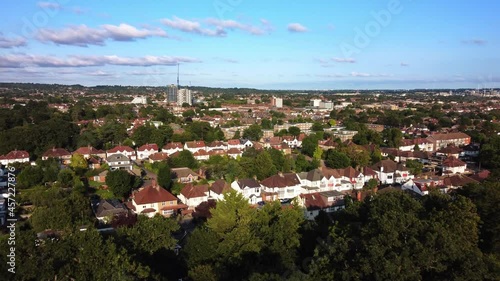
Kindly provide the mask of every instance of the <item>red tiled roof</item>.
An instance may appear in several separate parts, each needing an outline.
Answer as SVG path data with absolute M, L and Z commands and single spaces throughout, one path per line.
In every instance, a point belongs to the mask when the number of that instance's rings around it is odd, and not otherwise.
M 136 150 L 141 151 L 150 151 L 148 150 L 158 151 L 158 145 L 156 144 L 145 144 L 143 145 Z
M 228 139 L 228 144 L 231 145 L 239 145 L 240 143 L 239 139 L 230 139 L 229 141 Z
M 264 186 L 273 188 L 276 187 L 280 188 L 284 187 L 293 186 L 300 184 L 300 181 L 298 177 L 295 173 L 288 173 L 286 174 L 279 174 L 271 176 L 261 181 L 261 184 Z
M 104 151 L 97 149 L 91 146 L 84 146 L 86 147 L 81 147 L 77 149 L 74 153 L 84 155 L 99 154 L 103 154 L 104 152 Z
M 157 185 L 150 185 L 138 191 L 134 196 L 134 201 L 139 205 L 155 203 L 169 201 L 173 201 L 178 199 L 175 196 L 166 190 Z
M 121 145 L 117 146 L 107 151 L 108 153 L 123 152 L 123 151 L 130 152 L 136 152 L 131 147 L 127 146 L 126 146 Z
M 190 183 L 188 184 L 187 184 L 182 188 L 181 193 L 184 197 L 189 198 L 203 197 L 206 196 L 206 192 L 208 192 L 208 185 L 205 185 L 195 186 Z
M 18 159 L 29 158 L 29 154 L 27 151 L 21 150 L 13 150 L 15 151 L 11 151 L 5 155 L 1 155 L 2 159 L 10 159 L 8 160 Z
M 149 156 L 149 159 L 156 161 L 160 161 L 163 160 L 168 159 L 168 154 L 166 153 L 161 152 L 157 152 L 152 154 Z
M 175 148 L 182 149 L 183 149 L 183 147 L 182 143 L 178 142 L 171 142 L 173 143 L 169 143 L 164 146 L 163 149 L 167 150 L 172 149 L 177 149 Z
M 42 155 L 45 157 L 52 157 L 56 158 L 66 156 L 70 156 L 71 154 L 66 150 L 62 148 L 53 148 L 48 150 Z
M 191 142 L 186 142 L 186 146 L 189 148 L 201 148 L 206 146 L 204 141 L 189 141 Z
M 449 157 L 443 161 L 442 165 L 448 167 L 457 167 L 466 166 L 466 163 L 454 157 Z
M 434 140 L 444 140 L 463 139 L 470 139 L 470 136 L 464 133 L 460 132 L 455 132 L 457 133 L 436 134 L 434 134 L 428 137 L 427 139 L 431 141 Z
M 226 181 L 222 179 L 218 179 L 211 185 L 210 190 L 216 193 L 217 194 L 222 194 L 222 193 L 230 190 L 231 189 L 229 185 Z

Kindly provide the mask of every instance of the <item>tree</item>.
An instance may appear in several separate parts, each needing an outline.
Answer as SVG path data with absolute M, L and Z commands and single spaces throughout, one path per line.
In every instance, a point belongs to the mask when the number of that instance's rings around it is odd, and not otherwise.
M 78 174 L 81 175 L 83 174 L 86 169 L 87 171 L 88 165 L 86 160 L 83 156 L 83 155 L 76 153 L 74 153 L 71 157 L 71 161 L 69 166 Z
M 75 177 L 76 176 L 74 172 L 72 170 L 68 169 L 63 169 L 59 172 L 58 177 L 58 181 L 61 185 L 63 187 L 71 187 L 74 185 Z
M 288 128 L 288 132 L 293 136 L 297 136 L 296 137 L 300 135 L 301 131 L 300 128 L 299 128 L 295 126 L 292 126 Z
M 301 150 L 303 154 L 313 157 L 314 152 L 316 149 L 318 145 L 318 142 L 321 138 L 316 134 L 311 134 L 303 139 L 302 144 Z
M 169 163 L 171 167 L 187 167 L 192 169 L 196 169 L 198 166 L 198 162 L 194 157 L 192 153 L 188 150 L 183 150 L 179 152 L 179 154 L 174 157 L 169 158 Z
M 277 169 L 275 165 L 273 164 L 273 160 L 271 157 L 270 153 L 267 151 L 263 151 L 255 158 L 255 162 L 254 166 L 255 170 L 255 174 L 257 177 L 257 179 L 262 180 L 277 173 Z
M 130 192 L 134 184 L 135 178 L 126 171 L 124 170 L 114 170 L 116 171 L 111 171 L 107 173 L 106 180 L 106 185 L 108 186 L 115 196 L 123 198 L 127 196 Z
M 273 148 L 266 150 L 268 151 L 270 156 L 277 171 L 284 171 L 285 157 L 282 151 Z
M 124 247 L 128 249 L 133 249 L 133 252 L 152 254 L 162 249 L 173 250 L 177 242 L 172 236 L 172 233 L 178 230 L 179 226 L 175 220 L 158 215 L 151 218 L 141 215 L 139 215 L 136 224 L 132 227 L 124 227 L 118 228 L 118 235 L 122 242 L 121 242 Z
M 313 154 L 313 158 L 318 161 L 322 159 L 323 150 L 318 146 L 317 146 Z
M 44 176 L 43 171 L 40 167 L 34 166 L 26 166 L 17 176 L 17 186 L 21 188 L 28 188 L 42 183 Z
M 157 177 L 157 181 L 160 186 L 168 190 L 170 190 L 170 189 L 172 182 L 171 173 L 172 173 L 170 168 L 167 163 L 161 163 L 161 164 L 158 170 Z
M 388 129 L 384 129 L 382 133 L 383 136 L 387 146 L 389 147 L 393 147 L 398 148 L 400 145 L 402 141 L 403 137 L 403 135 L 400 129 L 396 128 L 392 128 Z
M 406 166 L 409 170 L 411 174 L 416 175 L 418 175 L 422 173 L 423 165 L 420 161 L 416 160 L 407 160 L 406 162 Z
M 145 144 L 150 143 L 151 143 L 151 137 L 155 128 L 152 126 L 146 125 L 138 127 L 134 131 L 134 132 L 131 137 L 137 147 L 139 147 Z
M 323 124 L 322 124 L 318 122 L 314 122 L 311 128 L 312 131 L 314 132 L 323 131 L 323 128 L 324 130 Z
M 252 124 L 254 125 L 250 125 L 247 129 L 244 130 L 243 134 L 243 138 L 245 138 L 254 141 L 258 141 L 262 138 L 263 134 L 263 132 L 261 126 L 256 124 Z
M 368 190 L 372 190 L 378 186 L 379 184 L 378 180 L 373 178 L 369 180 L 365 183 L 364 188 L 364 189 Z
M 326 153 L 325 158 L 325 165 L 330 168 L 338 169 L 345 168 L 349 167 L 351 164 L 351 159 L 344 153 L 333 149 L 329 149 Z

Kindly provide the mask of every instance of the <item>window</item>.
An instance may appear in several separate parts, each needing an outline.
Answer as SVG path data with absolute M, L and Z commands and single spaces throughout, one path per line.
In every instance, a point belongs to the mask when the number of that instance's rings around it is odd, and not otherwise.
M 165 206 L 166 204 L 166 202 L 162 202 L 162 206 Z
M 144 210 L 146 207 L 146 205 L 141 206 L 143 207 Z
M 173 214 L 173 210 L 163 210 L 163 215 L 169 215 Z
M 257 193 L 259 193 L 259 188 L 256 188 L 255 191 Z
M 174 201 L 170 201 L 170 205 L 174 205 Z

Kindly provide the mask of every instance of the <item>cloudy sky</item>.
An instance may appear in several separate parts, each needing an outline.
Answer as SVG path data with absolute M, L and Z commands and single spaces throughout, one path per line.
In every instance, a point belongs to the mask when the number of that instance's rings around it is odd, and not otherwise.
M 160 86 L 176 82 L 177 63 L 180 65 L 181 85 L 224 87 L 251 87 L 267 89 L 340 89 L 480 88 L 500 87 L 500 38 L 498 31 L 500 24 L 500 2 L 487 0 L 373 0 L 359 1 L 337 0 L 299 1 L 224 0 L 196 1 L 85 1 L 67 0 L 45 1 L 22 1 L 6 0 L 2 2 L 0 28 L 0 82 L 27 82 L 96 85 L 143 85 Z

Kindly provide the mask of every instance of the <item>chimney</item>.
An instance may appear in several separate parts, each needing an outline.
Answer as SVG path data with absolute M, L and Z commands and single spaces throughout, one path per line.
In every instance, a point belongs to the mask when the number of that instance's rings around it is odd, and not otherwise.
M 361 195 L 362 195 L 360 190 L 357 190 L 356 193 L 356 197 L 357 201 L 361 201 Z
M 153 179 L 151 184 L 155 189 L 159 190 L 159 185 L 158 185 L 156 180 Z

